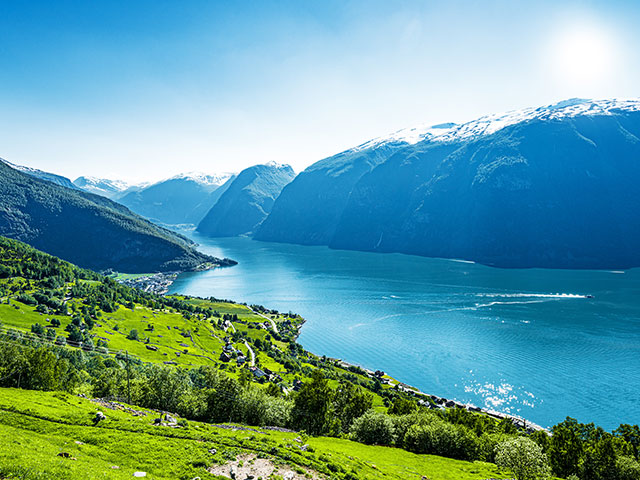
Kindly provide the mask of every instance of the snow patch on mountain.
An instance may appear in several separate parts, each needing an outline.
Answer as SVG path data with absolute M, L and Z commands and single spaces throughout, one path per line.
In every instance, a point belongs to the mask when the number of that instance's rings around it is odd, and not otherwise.
M 186 180 L 195 182 L 203 185 L 212 186 L 220 186 L 224 183 L 235 174 L 227 172 L 210 175 L 205 174 L 200 172 L 189 172 L 176 175 L 166 180 Z
M 531 120 L 555 120 L 569 117 L 613 115 L 618 112 L 631 112 L 640 111 L 640 99 L 616 99 L 604 100 L 571 99 L 542 107 L 524 109 L 484 116 L 480 118 L 463 124 L 447 123 L 436 125 L 424 125 L 400 130 L 390 135 L 373 139 L 351 150 L 357 151 L 374 148 L 393 143 L 405 143 L 409 145 L 413 145 L 423 141 L 438 142 L 451 142 L 470 139 L 486 135 L 490 135 L 506 127 Z

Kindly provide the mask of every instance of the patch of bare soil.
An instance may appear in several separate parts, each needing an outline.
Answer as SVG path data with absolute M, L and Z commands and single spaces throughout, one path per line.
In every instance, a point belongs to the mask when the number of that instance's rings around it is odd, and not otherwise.
M 214 465 L 207 470 L 214 475 L 225 476 L 234 480 L 257 480 L 258 478 L 267 479 L 272 478 L 277 475 L 285 480 L 325 480 L 322 476 L 316 472 L 305 469 L 305 473 L 301 474 L 297 472 L 289 466 L 276 464 L 270 459 L 259 458 L 253 454 L 239 456 L 235 461 L 229 462 L 224 465 Z

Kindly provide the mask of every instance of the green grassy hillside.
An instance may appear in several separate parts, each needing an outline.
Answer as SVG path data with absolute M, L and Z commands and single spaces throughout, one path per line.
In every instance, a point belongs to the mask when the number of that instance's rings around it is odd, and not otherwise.
M 160 480 L 222 478 L 208 472 L 209 468 L 232 463 L 239 458 L 262 457 L 282 467 L 280 471 L 309 472 L 315 478 L 398 479 L 420 479 L 425 476 L 432 480 L 471 480 L 508 477 L 494 465 L 478 462 L 466 462 L 425 455 L 416 455 L 396 448 L 368 446 L 349 441 L 323 437 L 307 438 L 298 434 L 241 427 L 237 430 L 196 422 L 187 422 L 186 427 L 174 428 L 153 425 L 153 419 L 159 416 L 157 412 L 136 408 L 146 416 L 135 416 L 124 410 L 110 410 L 89 400 L 66 393 L 49 393 L 1 388 L 0 393 L 0 437 L 4 439 L 0 448 L 0 478 L 43 479 L 130 479 L 136 471 L 147 472 L 147 478 Z M 92 420 L 99 409 L 108 417 L 94 428 Z M 223 467 L 217 471 L 228 471 Z

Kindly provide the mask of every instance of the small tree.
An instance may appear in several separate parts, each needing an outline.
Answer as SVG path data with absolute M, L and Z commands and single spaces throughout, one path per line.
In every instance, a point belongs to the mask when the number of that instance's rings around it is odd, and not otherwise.
M 355 420 L 351 427 L 351 432 L 354 439 L 359 442 L 367 444 L 389 445 L 393 442 L 394 434 L 394 425 L 392 419 L 386 414 L 374 410 L 370 410 Z
M 547 458 L 538 444 L 531 440 L 523 436 L 500 443 L 496 448 L 496 464 L 501 467 L 510 469 L 513 473 L 516 480 L 543 480 L 549 478 L 550 474 L 550 470 Z
M 138 341 L 139 339 L 139 335 L 137 329 L 132 329 L 127 336 L 127 339 L 132 340 Z

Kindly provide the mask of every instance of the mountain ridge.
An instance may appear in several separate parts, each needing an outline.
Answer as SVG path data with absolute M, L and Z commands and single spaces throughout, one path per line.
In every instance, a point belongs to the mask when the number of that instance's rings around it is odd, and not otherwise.
M 487 116 L 461 125 L 448 124 L 381 137 L 311 165 L 283 190 L 271 212 L 254 237 L 259 240 L 329 246 L 333 248 L 405 253 L 444 258 L 459 258 L 504 267 L 586 268 L 627 268 L 640 265 L 640 257 L 631 245 L 640 242 L 640 203 L 632 193 L 640 178 L 640 134 L 640 100 L 571 100 L 546 106 Z
M 101 196 L 59 186 L 23 173 L 0 161 L 0 235 L 23 241 L 39 249 L 84 267 L 99 270 L 111 269 L 131 273 L 188 270 L 204 264 L 230 265 L 229 260 L 219 260 L 196 251 L 191 240 L 149 222 L 134 214 L 125 207 Z

